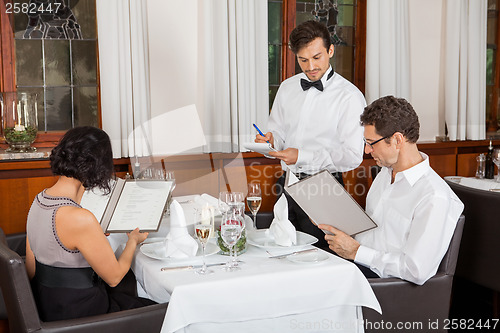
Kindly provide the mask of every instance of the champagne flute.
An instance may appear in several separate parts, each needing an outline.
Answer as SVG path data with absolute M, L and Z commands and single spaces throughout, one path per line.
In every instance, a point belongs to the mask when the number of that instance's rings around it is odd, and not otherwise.
M 496 182 L 500 182 L 500 148 L 495 148 L 497 149 L 494 149 L 492 157 L 493 162 L 494 162 L 498 169 L 496 179 L 495 177 Z
M 167 205 L 166 214 L 169 215 L 170 215 L 170 207 L 172 200 L 172 194 L 174 190 L 176 185 L 175 180 L 174 172 L 172 171 L 164 171 L 164 178 L 167 182 L 168 181 L 172 182 L 171 189 L 169 195 L 167 199 Z
M 260 183 L 249 183 L 248 186 L 247 204 L 253 216 L 253 230 L 257 229 L 256 221 L 256 217 L 257 213 L 260 208 L 262 201 L 261 190 Z
M 220 231 L 222 239 L 229 249 L 230 251 L 230 260 L 226 264 L 223 270 L 230 272 L 242 269 L 239 267 L 234 265 L 237 255 L 237 251 L 235 254 L 234 259 L 231 259 L 234 251 L 234 247 L 240 238 L 243 230 L 243 225 L 241 218 L 237 212 L 233 209 L 231 214 L 227 214 L 226 218 L 223 219 L 221 223 L 221 231 Z
M 224 219 L 230 209 L 230 204 L 232 201 L 232 196 L 231 192 L 227 191 L 222 191 L 219 193 L 218 206 L 219 210 L 221 213 L 223 219 Z
M 205 275 L 212 274 L 214 270 L 207 269 L 205 258 L 205 251 L 206 245 L 208 241 L 212 234 L 214 227 L 214 216 L 212 207 L 207 206 L 202 208 L 195 211 L 195 233 L 197 238 L 202 246 L 203 266 L 194 272 L 198 274 Z

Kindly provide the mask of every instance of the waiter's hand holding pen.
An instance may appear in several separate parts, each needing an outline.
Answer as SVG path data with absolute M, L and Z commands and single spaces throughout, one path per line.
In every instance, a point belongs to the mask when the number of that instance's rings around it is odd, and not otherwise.
M 273 148 L 274 148 L 274 139 L 272 133 L 273 132 L 267 132 L 266 134 L 262 133 L 258 127 L 254 124 L 253 125 L 259 134 L 256 135 L 255 142 L 258 143 L 266 143 L 264 142 L 270 143 Z

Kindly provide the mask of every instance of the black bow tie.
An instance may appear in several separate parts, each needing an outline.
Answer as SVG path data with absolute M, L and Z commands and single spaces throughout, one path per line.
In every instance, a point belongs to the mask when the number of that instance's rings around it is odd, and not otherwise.
M 305 91 L 311 88 L 312 87 L 314 87 L 320 91 L 323 91 L 323 85 L 321 81 L 322 80 L 319 80 L 312 82 L 305 79 L 301 79 L 301 86 L 304 91 Z M 335 71 L 331 70 L 328 75 L 327 77 L 327 81 L 329 79 L 333 76 L 334 72 Z
M 311 88 L 312 87 L 314 87 L 320 91 L 323 91 L 323 85 L 321 81 L 322 80 L 319 80 L 312 82 L 305 79 L 301 79 L 301 81 L 300 81 L 302 89 L 305 91 Z

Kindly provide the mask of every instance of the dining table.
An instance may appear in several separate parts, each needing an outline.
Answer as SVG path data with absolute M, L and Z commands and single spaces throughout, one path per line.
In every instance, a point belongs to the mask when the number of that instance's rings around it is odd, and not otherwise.
M 465 186 L 477 189 L 489 191 L 494 192 L 500 192 L 500 182 L 497 182 L 496 179 L 491 179 L 471 177 L 455 176 L 445 176 L 444 179 Z
M 169 215 L 163 218 L 159 231 L 150 233 L 142 249 L 138 247 L 131 267 L 137 278 L 139 295 L 160 303 L 169 302 L 161 332 L 314 332 L 365 332 L 361 306 L 369 307 L 381 313 L 381 308 L 367 280 L 355 264 L 323 250 L 316 248 L 309 242 L 290 247 L 270 246 L 263 244 L 247 244 L 246 251 L 237 257 L 240 270 L 229 272 L 224 270 L 224 264 L 231 258 L 218 252 L 215 238 L 209 241 L 205 260 L 214 274 L 204 275 L 196 274 L 194 266 L 201 265 L 204 258 L 200 255 L 188 258 L 158 258 L 144 250 L 148 244 L 163 242 L 169 231 Z M 193 212 L 197 204 L 192 195 L 175 198 L 181 205 L 185 213 L 188 230 L 193 234 Z M 108 237 L 118 256 L 126 241 L 126 234 L 117 234 Z M 252 233 L 262 235 L 266 230 L 246 230 L 248 243 L 252 243 Z M 269 257 L 285 254 L 280 258 Z

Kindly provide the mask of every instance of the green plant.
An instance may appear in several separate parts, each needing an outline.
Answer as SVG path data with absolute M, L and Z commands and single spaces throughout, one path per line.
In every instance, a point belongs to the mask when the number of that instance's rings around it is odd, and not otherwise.
M 25 130 L 20 131 L 16 131 L 13 127 L 8 127 L 4 129 L 4 133 L 5 139 L 8 143 L 25 143 L 23 142 L 32 143 L 35 139 L 37 134 L 37 130 L 35 127 L 31 126 L 27 126 L 26 125 Z

